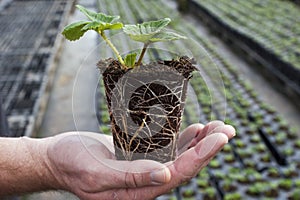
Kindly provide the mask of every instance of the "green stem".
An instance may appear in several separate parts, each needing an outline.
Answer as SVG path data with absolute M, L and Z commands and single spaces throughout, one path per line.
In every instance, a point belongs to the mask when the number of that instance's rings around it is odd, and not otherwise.
M 144 45 L 142 51 L 140 55 L 137 63 L 136 66 L 140 66 L 142 62 L 144 56 L 148 46 L 149 46 L 150 43 L 144 43 Z
M 121 57 L 119 52 L 113 44 L 106 36 L 103 30 L 102 32 L 101 30 L 100 34 L 102 38 L 103 38 L 113 51 L 117 57 L 117 58 L 121 64 L 124 70 L 125 69 L 127 68 L 122 58 L 123 57 Z

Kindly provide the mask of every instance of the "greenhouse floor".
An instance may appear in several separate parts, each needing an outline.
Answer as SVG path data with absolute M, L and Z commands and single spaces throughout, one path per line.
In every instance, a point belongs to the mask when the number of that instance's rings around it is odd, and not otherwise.
M 97 61 L 97 55 L 98 51 L 94 49 L 97 43 L 97 38 L 95 34 L 90 33 L 75 43 L 65 41 L 61 50 L 56 74 L 48 105 L 38 137 L 45 137 L 52 136 L 61 132 L 77 130 L 94 131 L 99 132 L 99 127 L 96 119 L 95 102 L 95 93 L 98 81 L 98 75 L 95 65 Z M 263 101 L 275 108 L 286 120 L 289 124 L 300 129 L 300 112 L 294 104 L 290 103 L 290 100 L 274 88 L 254 70 L 250 66 L 248 63 L 232 52 L 230 48 L 223 42 L 212 34 L 201 24 L 189 16 L 185 16 L 186 20 L 193 22 L 199 31 L 206 35 L 209 40 L 218 48 L 218 52 L 220 53 L 238 68 L 239 72 L 243 78 L 251 83 Z M 26 196 L 22 199 L 39 200 L 63 200 L 65 199 L 74 200 L 78 198 L 71 194 L 63 192 L 45 192 L 43 193 L 38 193 Z M 96 2 L 93 0 L 81 0 L 77 3 L 90 8 L 96 8 Z M 76 10 L 69 19 L 69 23 L 85 18 Z

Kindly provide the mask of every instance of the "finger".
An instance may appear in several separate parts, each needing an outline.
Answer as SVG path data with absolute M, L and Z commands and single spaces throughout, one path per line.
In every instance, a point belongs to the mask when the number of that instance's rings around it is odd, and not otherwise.
M 214 121 L 212 121 L 205 125 L 206 126 L 202 129 L 201 133 L 196 136 L 190 146 L 191 147 L 195 146 L 196 144 L 206 136 L 210 134 L 214 129 L 220 126 L 223 126 L 224 124 L 224 122 L 216 120 Z
M 216 128 L 220 126 L 223 126 L 224 124 L 224 122 L 223 121 L 215 120 L 216 121 L 212 121 L 205 125 L 205 126 L 202 131 L 205 136 L 209 134 Z
M 233 128 L 231 125 L 221 125 L 223 126 L 219 126 L 213 129 L 210 133 L 210 134 L 215 133 L 225 133 L 223 134 L 227 135 L 228 139 L 229 139 L 233 138 L 236 134 L 236 130 L 235 132 L 234 126 Z
M 109 174 L 113 174 L 113 175 L 107 185 L 108 188 L 135 188 L 147 186 L 151 186 L 155 185 L 155 186 L 164 184 L 170 181 L 171 175 L 169 169 L 163 164 L 155 161 L 147 160 L 124 161 L 112 160 L 106 160 L 105 163 L 110 170 Z
M 179 181 L 181 177 L 182 178 L 191 178 L 202 168 L 208 163 L 204 162 L 215 156 L 218 151 L 227 143 L 228 143 L 228 138 L 225 134 L 221 133 L 213 133 L 202 140 L 194 147 L 190 149 L 185 152 L 177 159 L 175 161 L 173 165 L 173 169 L 169 169 L 171 170 L 172 177 L 174 173 L 175 174 L 179 174 L 181 176 L 176 176 Z
M 226 135 L 222 133 L 213 133 L 202 140 L 194 147 L 185 152 L 177 159 L 170 165 L 168 167 L 171 173 L 171 180 L 167 183 L 160 186 L 140 188 L 135 189 L 134 191 L 138 199 L 142 199 L 142 197 L 146 197 L 153 198 L 157 197 L 157 196 L 165 193 L 185 182 L 195 176 L 202 168 L 206 166 L 209 162 L 216 154 L 228 141 L 228 139 Z M 124 191 L 120 191 L 119 195 L 120 194 L 124 194 Z
M 179 135 L 178 144 L 179 153 L 180 155 L 182 150 L 183 151 L 187 149 L 190 145 L 192 141 L 202 130 L 204 126 L 203 124 L 197 123 L 195 124 L 193 124 L 188 127 Z

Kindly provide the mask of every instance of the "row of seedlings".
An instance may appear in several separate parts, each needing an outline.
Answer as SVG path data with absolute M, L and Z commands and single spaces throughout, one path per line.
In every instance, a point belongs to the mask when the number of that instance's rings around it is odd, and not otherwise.
M 217 2 L 219 3 L 208 1 L 196 1 L 209 9 L 213 9 L 213 14 L 216 14 L 221 19 L 240 32 L 252 38 L 263 45 L 270 51 L 274 52 L 279 57 L 287 62 L 291 62 L 295 67 L 300 68 L 300 51 L 299 47 L 300 43 L 299 37 L 300 33 L 300 26 L 296 26 L 300 16 L 298 14 L 300 9 L 292 3 L 278 0 L 274 1 L 269 0 L 262 2 L 257 0 L 243 1 L 242 0 L 231 2 L 224 0 L 222 0 Z
M 210 29 L 217 33 L 228 42 L 233 47 L 237 48 L 239 53 L 243 52 L 247 59 L 253 60 L 261 66 L 257 68 L 262 74 L 281 86 L 285 89 L 290 87 L 290 90 L 283 90 L 289 95 L 294 98 L 298 98 L 300 93 L 299 82 L 298 78 L 300 74 L 299 65 L 299 49 L 297 44 L 299 43 L 299 26 L 295 25 L 294 20 L 297 21 L 299 8 L 292 3 L 284 1 L 267 1 L 262 3 L 255 0 L 251 1 L 236 1 L 234 2 L 222 1 L 218 3 L 207 1 L 187 0 L 191 13 L 207 23 Z M 291 11 L 288 15 L 282 14 L 287 12 L 287 9 Z M 255 15 L 249 14 L 254 12 Z M 280 9 L 276 8 L 280 5 Z

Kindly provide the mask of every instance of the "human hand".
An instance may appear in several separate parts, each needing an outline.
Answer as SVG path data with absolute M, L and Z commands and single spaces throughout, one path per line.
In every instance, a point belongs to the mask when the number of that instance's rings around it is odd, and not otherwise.
M 235 134 L 234 128 L 219 121 L 214 121 L 209 123 L 205 126 L 201 124 L 194 124 L 190 126 L 179 136 L 178 145 L 180 156 L 174 161 L 164 164 L 149 160 L 122 161 L 116 160 L 113 151 L 112 137 L 101 134 L 86 132 L 74 132 L 61 134 L 52 138 L 49 144 L 47 153 L 52 173 L 59 185 L 59 189 L 67 190 L 75 194 L 81 199 L 87 200 L 134 199 L 152 199 L 167 192 L 194 177 L 202 168 L 206 166 L 215 155 Z

